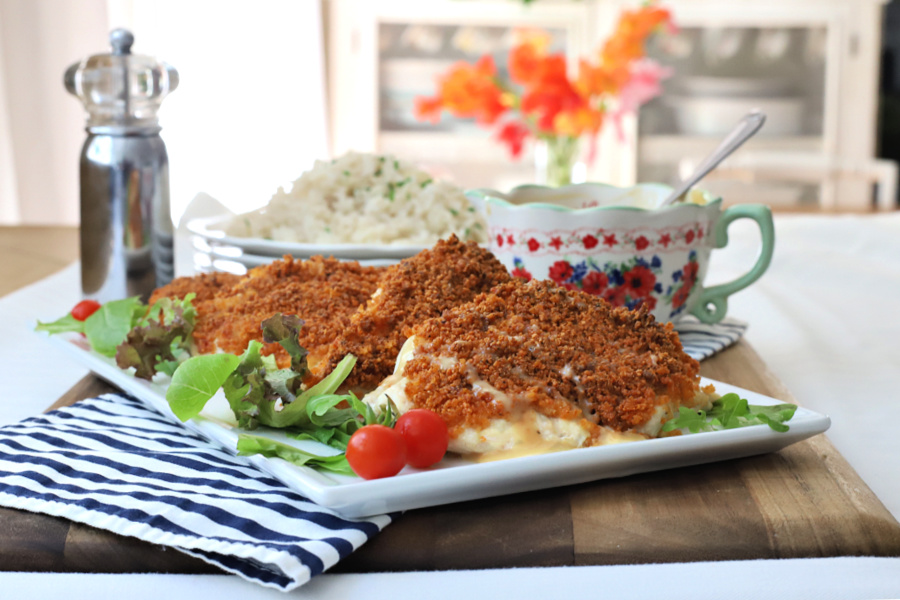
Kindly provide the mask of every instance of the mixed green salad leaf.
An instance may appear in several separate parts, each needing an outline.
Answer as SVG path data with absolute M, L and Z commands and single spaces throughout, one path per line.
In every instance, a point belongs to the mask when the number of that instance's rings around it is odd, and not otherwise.
M 84 334 L 92 349 L 101 354 L 108 357 L 115 356 L 117 346 L 124 341 L 127 335 L 147 312 L 147 306 L 137 297 L 132 297 L 105 303 L 84 321 L 79 321 L 74 318 L 71 313 L 55 321 L 47 323 L 38 322 L 36 330 L 55 334 L 67 332 L 75 332 Z
M 183 421 L 197 416 L 212 397 L 221 389 L 241 429 L 254 430 L 261 426 L 283 430 L 290 438 L 312 440 L 342 451 L 346 449 L 348 440 L 357 429 L 370 424 L 393 425 L 397 417 L 396 408 L 391 404 L 380 414 L 353 394 L 336 394 L 337 390 L 353 369 L 357 359 L 352 355 L 345 356 L 330 374 L 304 391 L 302 381 L 309 373 L 306 361 L 307 351 L 299 344 L 298 335 L 302 322 L 298 317 L 278 314 L 262 322 L 263 340 L 268 343 L 278 342 L 291 356 L 291 367 L 282 369 L 277 367 L 274 357 L 261 355 L 263 344 L 252 340 L 241 357 L 227 354 L 201 355 L 189 358 L 177 368 L 167 391 L 166 398 L 174 414 Z M 278 456 L 293 463 L 341 473 L 352 473 L 342 454 L 331 457 L 323 457 L 257 436 L 241 434 L 237 448 L 242 455 L 258 453 L 268 456 Z
M 36 330 L 54 334 L 72 332 L 84 334 L 92 349 L 107 357 L 115 357 L 118 366 L 124 369 L 135 367 L 135 377 L 150 380 L 159 371 L 171 375 L 180 363 L 189 358 L 190 344 L 196 313 L 192 303 L 195 294 L 187 294 L 183 300 L 163 298 L 148 307 L 137 296 L 105 303 L 95 312 L 83 321 L 76 320 L 71 313 L 55 321 L 47 323 L 38 322 Z
M 266 457 L 278 457 L 299 466 L 306 466 L 343 475 L 355 475 L 343 453 L 330 456 L 323 456 L 310 453 L 290 445 L 259 436 L 244 434 L 240 434 L 237 446 L 238 454 L 244 456 L 260 454 Z
M 94 351 L 116 360 L 121 369 L 134 368 L 135 377 L 151 380 L 159 371 L 172 377 L 165 396 L 174 414 L 183 422 L 196 417 L 221 388 L 241 429 L 254 430 L 261 426 L 280 429 L 291 438 L 318 442 L 339 450 L 340 454 L 327 457 L 315 455 L 266 438 L 245 434 L 239 438 L 239 453 L 281 457 L 294 463 L 339 473 L 353 474 L 343 454 L 351 435 L 361 427 L 371 424 L 393 425 L 398 415 L 392 402 L 381 414 L 352 394 L 335 393 L 355 366 L 356 358 L 349 354 L 321 381 L 307 389 L 303 389 L 303 380 L 308 375 L 307 352 L 300 344 L 298 335 L 303 323 L 298 317 L 278 314 L 262 322 L 263 342 L 280 344 L 291 357 L 290 368 L 278 369 L 274 357 L 262 355 L 263 344 L 252 340 L 241 356 L 226 353 L 190 356 L 190 343 L 196 316 L 192 301 L 195 295 L 189 294 L 182 300 L 163 298 L 149 307 L 137 297 L 107 302 L 82 322 L 70 313 L 52 322 L 38 324 L 35 330 L 55 334 L 71 332 L 83 334 Z
M 191 303 L 195 294 L 187 294 L 183 300 L 163 298 L 156 302 L 127 334 L 124 341 L 117 345 L 115 357 L 118 366 L 123 369 L 134 367 L 136 377 L 151 380 L 158 371 L 171 376 L 180 364 L 190 357 L 190 344 L 196 316 L 196 311 Z
M 685 428 L 692 433 L 736 428 L 764 424 L 778 432 L 787 432 L 790 427 L 784 423 L 792 418 L 797 408 L 795 404 L 759 405 L 750 405 L 747 400 L 734 393 L 728 393 L 713 402 L 712 408 L 708 411 L 680 407 L 678 416 L 666 422 L 662 429 L 663 433 Z

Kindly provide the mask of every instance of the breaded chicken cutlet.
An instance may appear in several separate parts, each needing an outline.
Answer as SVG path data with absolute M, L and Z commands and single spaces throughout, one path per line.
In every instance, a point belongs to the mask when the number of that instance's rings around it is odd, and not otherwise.
M 262 341 L 261 322 L 277 313 L 299 316 L 305 322 L 299 333 L 299 342 L 309 353 L 308 360 L 311 368 L 321 358 L 325 350 L 349 323 L 350 318 L 368 299 L 376 289 L 385 267 L 373 267 L 316 256 L 305 261 L 286 256 L 269 264 L 253 268 L 244 277 L 205 274 L 190 278 L 181 278 L 154 292 L 154 297 L 170 296 L 181 297 L 192 291 L 198 294 L 194 304 L 197 314 L 193 336 L 197 351 L 202 354 L 214 353 L 219 350 L 235 354 L 242 354 L 251 340 Z M 280 367 L 290 365 L 290 357 L 278 343 L 264 344 L 263 354 L 274 354 Z
M 446 310 L 472 300 L 475 296 L 511 279 L 505 267 L 487 250 L 472 242 L 463 243 L 454 234 L 446 240 L 441 240 L 433 247 L 388 268 L 380 282 L 378 289 L 366 305 L 353 315 L 348 326 L 337 338 L 330 348 L 325 359 L 314 371 L 318 377 L 326 376 L 347 353 L 355 355 L 359 361 L 343 386 L 358 392 L 366 392 L 377 387 L 382 380 L 393 372 L 397 356 L 412 327 L 430 318 L 439 316 Z
M 183 298 L 190 293 L 195 293 L 194 305 L 210 300 L 223 290 L 228 290 L 240 281 L 241 276 L 224 272 L 212 272 L 208 273 L 201 273 L 193 276 L 177 277 L 168 284 L 154 290 L 149 299 L 150 306 L 163 297 L 176 298 Z
M 700 390 L 699 363 L 684 353 L 679 339 L 669 323 L 663 327 L 647 311 L 613 307 L 606 301 L 579 291 L 569 291 L 550 282 L 514 280 L 440 316 L 414 325 L 397 361 L 396 372 L 365 400 L 382 406 L 389 396 L 402 412 L 418 407 L 432 409 L 449 424 L 452 452 L 500 457 L 512 450 L 525 454 L 657 437 L 665 420 L 678 413 L 678 406 L 709 408 L 712 389 Z

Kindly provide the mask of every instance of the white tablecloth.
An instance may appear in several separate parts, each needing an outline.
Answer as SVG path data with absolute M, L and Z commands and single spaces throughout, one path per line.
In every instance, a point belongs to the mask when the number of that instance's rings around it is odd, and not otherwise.
M 779 216 L 776 220 L 776 248 L 771 267 L 759 282 L 732 297 L 728 313 L 750 323 L 746 338 L 802 405 L 831 416 L 833 424 L 827 435 L 897 519 L 900 514 L 900 370 L 900 213 L 871 216 Z M 403 590 L 420 590 L 426 597 L 449 598 L 491 589 L 494 598 L 556 597 L 564 591 L 601 590 L 610 597 L 631 598 L 661 596 L 696 599 L 708 597 L 875 598 L 900 597 L 900 559 L 847 558 L 831 559 L 611 567 L 554 568 L 417 574 L 323 575 L 297 594 L 315 598 L 358 596 L 391 598 Z M 0 300 L 0 363 L 5 387 L 0 399 L 0 425 L 41 412 L 86 372 L 31 331 L 35 318 L 51 319 L 63 314 L 78 300 L 78 271 L 75 265 L 46 280 Z M 105 598 L 127 589 L 136 598 L 171 594 L 182 598 L 197 589 L 220 598 L 262 597 L 269 591 L 253 588 L 235 577 L 215 576 L 0 574 L 2 597 L 28 597 Z M 729 248 L 714 253 L 710 283 L 731 279 L 752 265 L 758 236 L 752 227 L 739 221 L 731 227 Z

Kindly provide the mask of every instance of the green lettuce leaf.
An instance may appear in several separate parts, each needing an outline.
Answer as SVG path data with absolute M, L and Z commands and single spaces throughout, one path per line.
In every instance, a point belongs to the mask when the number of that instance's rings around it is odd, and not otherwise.
M 137 296 L 120 300 L 111 301 L 104 304 L 84 321 L 84 332 L 93 350 L 105 356 L 111 357 L 115 356 L 117 346 L 123 342 L 133 327 L 138 323 L 145 313 L 146 307 Z
M 183 422 L 198 415 L 206 404 L 222 386 L 240 362 L 240 357 L 225 353 L 219 354 L 195 356 L 180 364 L 174 373 L 166 394 L 166 399 L 174 414 Z
M 776 432 L 788 432 L 790 427 L 784 423 L 791 419 L 796 412 L 797 406 L 793 404 L 780 404 L 771 406 L 749 405 L 747 400 L 734 393 L 728 393 L 715 401 L 710 411 L 688 409 L 684 407 L 679 407 L 679 415 L 671 419 L 664 424 L 662 431 L 667 432 L 679 429 L 686 429 L 691 433 L 729 429 L 758 425 L 767 425 Z
M 332 456 L 322 456 L 303 451 L 290 445 L 268 439 L 263 437 L 246 434 L 240 434 L 237 446 L 238 453 L 243 456 L 259 454 L 268 457 L 278 457 L 299 466 L 308 466 L 318 469 L 346 475 L 355 475 L 348 463 L 344 454 L 340 454 Z
M 56 334 L 69 332 L 84 333 L 84 322 L 76 319 L 69 313 L 53 322 L 43 323 L 39 321 L 35 329 L 37 331 L 43 331 L 52 334 Z

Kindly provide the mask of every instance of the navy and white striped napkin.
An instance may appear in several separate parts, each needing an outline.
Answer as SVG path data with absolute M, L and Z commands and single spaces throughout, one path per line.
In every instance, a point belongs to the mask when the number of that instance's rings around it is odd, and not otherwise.
M 344 518 L 307 500 L 240 457 L 197 435 L 134 398 L 112 393 L 0 428 L 0 506 L 49 514 L 120 534 L 175 548 L 257 583 L 288 592 L 336 564 L 391 522 L 389 515 L 353 520 Z
M 721 322 L 714 324 L 704 324 L 692 316 L 686 316 L 675 323 L 675 329 L 678 333 L 684 350 L 688 355 L 700 361 L 713 355 L 738 341 L 743 335 L 747 328 L 747 323 L 730 317 L 724 318 Z

